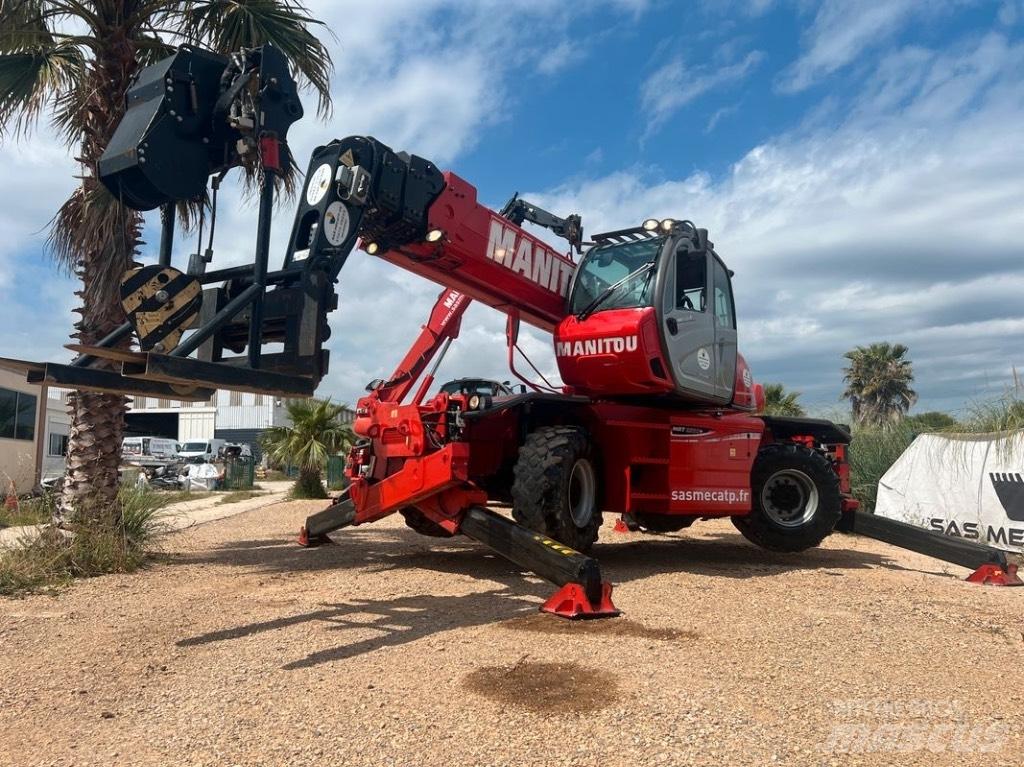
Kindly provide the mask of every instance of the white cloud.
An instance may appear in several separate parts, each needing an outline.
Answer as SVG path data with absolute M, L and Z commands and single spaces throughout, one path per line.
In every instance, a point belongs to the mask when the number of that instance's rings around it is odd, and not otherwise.
M 761 380 L 784 380 L 814 400 L 833 403 L 838 395 L 842 352 L 857 344 L 886 340 L 907 342 L 917 366 L 922 405 L 954 406 L 1000 386 L 1013 364 L 1024 365 L 1024 306 L 1017 297 L 1024 286 L 1024 197 L 1024 157 L 1017 149 L 1024 144 L 1024 85 L 1018 76 L 1024 63 L 1024 47 L 992 34 L 944 54 L 920 50 L 893 53 L 848 110 L 849 119 L 838 128 L 818 126 L 790 132 L 753 149 L 720 181 L 701 174 L 651 184 L 648 171 L 636 167 L 529 197 L 551 210 L 583 210 L 588 232 L 634 224 L 649 216 L 685 216 L 708 228 L 726 262 L 734 269 L 742 346 Z M 970 355 L 968 374 L 949 380 L 946 357 Z M 893 93 L 901 61 L 909 84 Z
M 646 136 L 652 135 L 662 128 L 677 111 L 705 93 L 743 79 L 760 64 L 764 57 L 760 51 L 751 51 L 738 61 L 726 64 L 708 66 L 688 67 L 680 55 L 652 73 L 644 82 L 641 89 L 641 105 L 647 120 Z
M 790 93 L 801 91 L 855 61 L 865 52 L 888 43 L 914 18 L 933 16 L 945 13 L 970 0 L 884 0 L 824 0 L 818 8 L 811 26 L 803 35 L 805 51 L 795 63 L 784 72 L 778 83 L 780 90 Z

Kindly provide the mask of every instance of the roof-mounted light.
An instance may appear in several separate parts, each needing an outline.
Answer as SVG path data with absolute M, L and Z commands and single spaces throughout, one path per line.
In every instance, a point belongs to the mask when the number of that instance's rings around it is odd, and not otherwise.
M 656 219 L 650 218 L 643 221 L 642 227 L 645 231 L 652 232 L 658 229 L 661 223 Z
M 661 221 L 660 226 L 663 231 L 667 233 L 672 231 L 675 226 L 677 222 L 673 219 L 667 218 Z

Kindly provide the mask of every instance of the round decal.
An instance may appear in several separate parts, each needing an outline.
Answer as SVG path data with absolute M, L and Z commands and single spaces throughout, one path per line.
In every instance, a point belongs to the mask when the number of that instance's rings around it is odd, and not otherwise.
M 702 347 L 697 351 L 697 360 L 698 364 L 702 370 L 708 370 L 711 365 L 711 360 L 707 349 Z
M 742 375 L 742 380 L 745 387 L 749 389 L 752 385 L 752 376 L 750 371 L 748 368 L 744 368 Z
M 333 246 L 341 245 L 349 234 L 350 222 L 348 210 L 341 201 L 334 201 L 326 208 L 323 225 L 325 236 L 329 244 Z
M 307 203 L 312 206 L 318 204 L 326 193 L 330 185 L 332 177 L 332 170 L 330 164 L 324 163 L 318 167 L 311 177 L 306 192 Z

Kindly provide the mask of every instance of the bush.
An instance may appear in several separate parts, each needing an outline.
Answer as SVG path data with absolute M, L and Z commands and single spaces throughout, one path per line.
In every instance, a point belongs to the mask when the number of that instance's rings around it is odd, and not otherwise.
M 1008 395 L 979 403 L 971 407 L 969 417 L 961 423 L 942 413 L 929 413 L 909 417 L 899 422 L 883 426 L 855 426 L 850 452 L 851 488 L 854 496 L 861 501 L 862 509 L 869 512 L 874 510 L 878 481 L 920 433 L 967 433 L 980 434 L 1024 429 L 1024 400 Z
M 0 502 L 0 527 L 37 525 L 48 523 L 52 518 L 56 504 L 56 499 L 54 494 L 50 492 L 44 492 L 36 497 L 21 499 L 16 509 L 9 509 Z
M 153 491 L 124 487 L 119 494 L 116 508 L 98 509 L 81 517 L 68 532 L 47 528 L 38 537 L 0 553 L 0 594 L 14 595 L 62 586 L 74 578 L 133 571 L 144 563 L 156 535 L 167 529 L 157 513 L 167 502 Z
M 849 454 L 852 493 L 861 503 L 862 510 L 870 512 L 874 510 L 879 480 L 911 443 L 919 431 L 904 422 L 877 427 L 859 427 L 854 429 L 853 438 Z
M 319 471 L 300 471 L 299 476 L 294 485 L 292 490 L 291 497 L 298 499 L 323 499 L 328 497 L 319 473 Z

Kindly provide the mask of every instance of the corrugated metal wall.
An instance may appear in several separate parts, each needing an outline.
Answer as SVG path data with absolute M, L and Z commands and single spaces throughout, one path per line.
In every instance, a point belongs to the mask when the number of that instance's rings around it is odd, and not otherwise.
M 178 442 L 209 439 L 215 437 L 216 414 L 213 410 L 197 411 L 190 411 L 185 409 L 178 413 Z

